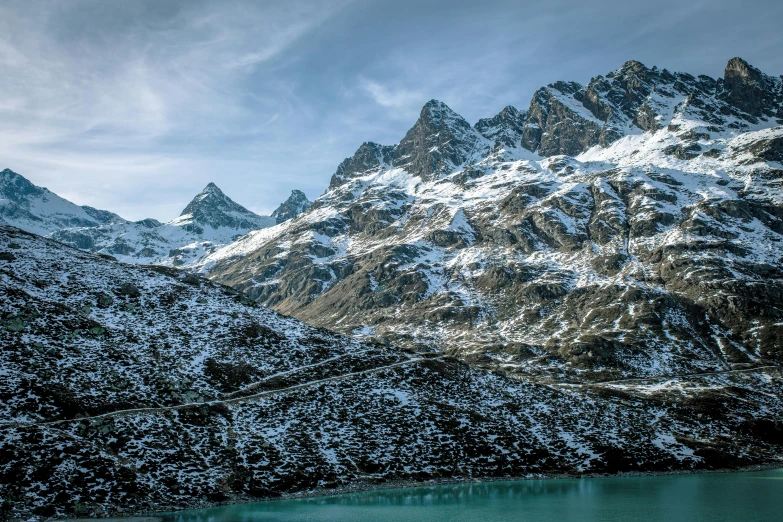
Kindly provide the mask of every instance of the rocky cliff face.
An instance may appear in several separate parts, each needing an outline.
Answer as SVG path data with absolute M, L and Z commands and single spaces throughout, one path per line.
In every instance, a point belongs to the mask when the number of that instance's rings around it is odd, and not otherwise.
M 327 192 L 301 217 L 271 230 L 254 233 L 204 259 L 211 278 L 242 290 L 261 303 L 314 324 L 424 350 L 440 350 L 471 362 L 512 372 L 578 380 L 637 375 L 673 375 L 778 363 L 783 355 L 783 250 L 781 79 L 764 74 L 734 58 L 721 79 L 671 72 L 631 61 L 616 71 L 592 79 L 587 87 L 560 81 L 537 91 L 525 113 L 510 107 L 472 128 L 440 102 L 428 102 L 415 125 L 397 146 L 365 144 L 339 167 Z
M 298 190 L 293 190 L 290 197 L 277 208 L 271 215 L 275 219 L 278 224 L 296 217 L 308 209 L 309 209 L 312 204 L 303 192 Z
M 535 378 L 508 379 L 435 354 L 423 355 L 336 335 L 262 308 L 234 290 L 168 267 L 133 267 L 5 226 L 0 226 L 0 466 L 0 494 L 3 516 L 24 520 L 128 514 L 272 497 L 306 491 L 397 480 L 468 479 L 536 474 L 717 469 L 779 460 L 783 445 L 779 420 L 783 414 L 783 378 L 776 367 L 677 378 L 637 380 L 585 385 L 541 382 Z M 390 282 L 378 274 L 376 293 Z M 639 323 L 639 329 L 656 327 L 649 321 Z

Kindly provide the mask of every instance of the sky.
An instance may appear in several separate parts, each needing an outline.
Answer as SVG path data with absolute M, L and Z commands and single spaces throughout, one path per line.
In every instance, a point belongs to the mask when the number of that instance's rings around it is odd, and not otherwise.
M 728 59 L 738 55 L 768 74 L 783 75 L 783 1 L 581 1 L 287 0 L 2 0 L 0 7 L 0 169 L 8 168 L 76 203 L 111 210 L 128 219 L 173 219 L 204 186 L 213 181 L 231 198 L 259 214 L 269 214 L 296 188 L 313 199 L 323 193 L 339 163 L 367 140 L 394 145 L 414 123 L 424 102 L 440 99 L 472 123 L 512 105 L 524 110 L 537 88 L 561 79 L 587 83 L 591 77 L 615 70 L 630 58 L 671 70 L 720 77 Z

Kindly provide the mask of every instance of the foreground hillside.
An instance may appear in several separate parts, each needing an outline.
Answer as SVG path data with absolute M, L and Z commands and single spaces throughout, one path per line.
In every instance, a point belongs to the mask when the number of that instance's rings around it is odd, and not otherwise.
M 97 256 L 10 227 L 0 226 L 0 492 L 5 511 L 21 517 L 45 517 L 57 514 L 99 515 L 156 510 L 395 480 L 486 477 L 722 468 L 776 461 L 783 452 L 783 377 L 778 367 L 658 379 L 608 382 L 600 385 L 551 384 L 486 372 L 437 355 L 418 355 L 342 337 L 261 308 L 233 290 L 169 268 L 134 266 Z
M 578 381 L 637 376 L 659 376 L 780 363 L 783 349 L 783 82 L 736 58 L 728 62 L 723 78 L 696 77 L 631 62 L 584 85 L 561 81 L 538 90 L 524 112 L 511 107 L 472 126 L 440 101 L 426 103 L 417 122 L 397 145 L 364 144 L 337 168 L 327 192 L 297 219 L 249 235 L 205 258 L 203 269 L 213 279 L 241 290 L 260 303 L 313 324 L 420 349 L 436 349 L 469 362 L 514 373 Z

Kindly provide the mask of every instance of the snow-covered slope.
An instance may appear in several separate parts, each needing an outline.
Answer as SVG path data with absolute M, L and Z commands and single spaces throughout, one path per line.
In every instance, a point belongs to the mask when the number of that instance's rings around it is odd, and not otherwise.
M 111 255 L 125 262 L 147 264 L 158 264 L 174 266 L 190 266 L 208 254 L 249 232 L 275 225 L 276 221 L 273 217 L 256 215 L 230 199 L 213 183 L 209 183 L 186 207 L 179 217 L 165 224 L 149 219 L 136 222 L 127 222 L 94 227 L 69 228 L 56 231 L 50 237 L 82 249 Z
M 0 171 L 0 222 L 11 225 L 43 235 L 65 228 L 74 227 L 99 226 L 105 224 L 125 223 L 124 219 L 110 212 L 86 206 L 78 206 L 41 187 L 35 186 L 22 176 L 8 169 Z
M 110 255 L 125 262 L 140 264 L 155 264 L 183 267 L 195 266 L 207 255 L 228 244 L 251 231 L 263 229 L 297 216 L 309 207 L 310 203 L 302 192 L 297 190 L 270 216 L 259 216 L 230 199 L 214 183 L 210 183 L 188 204 L 179 217 L 167 223 L 162 223 L 152 218 L 134 222 L 127 221 L 110 212 L 86 206 L 79 207 L 44 188 L 35 186 L 22 176 L 7 169 L 0 173 L 0 222 L 49 237 L 84 250 Z
M 298 218 L 245 237 L 205 258 L 201 268 L 216 280 L 240 289 L 261 303 L 314 324 L 420 348 L 435 348 L 473 362 L 524 374 L 553 374 L 578 380 L 633 375 L 672 375 L 778 362 L 783 358 L 783 80 L 764 74 L 736 57 L 727 64 L 724 78 L 695 77 L 629 62 L 610 74 L 592 79 L 588 86 L 559 81 L 536 92 L 526 112 L 507 107 L 497 116 L 479 121 L 473 128 L 441 102 L 426 103 L 417 122 L 398 145 L 364 144 L 338 167 L 327 192 Z
M 61 515 L 96 516 L 168 509 L 397 480 L 467 479 L 535 474 L 707 469 L 780 461 L 783 379 L 777 367 L 696 376 L 583 385 L 508 378 L 431 354 L 416 354 L 336 335 L 262 308 L 233 290 L 171 268 L 132 266 L 103 258 L 11 227 L 0 226 L 0 487 L 4 515 L 35 520 Z
M 294 218 L 310 208 L 312 202 L 308 200 L 305 194 L 299 190 L 293 190 L 290 197 L 276 209 L 271 215 L 275 219 L 277 223 L 281 223 L 290 219 Z

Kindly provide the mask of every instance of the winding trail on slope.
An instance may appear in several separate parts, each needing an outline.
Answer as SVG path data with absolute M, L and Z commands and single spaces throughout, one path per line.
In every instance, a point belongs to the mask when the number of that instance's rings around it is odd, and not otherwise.
M 392 364 L 344 374 L 294 385 L 284 388 L 272 390 L 268 390 L 251 395 L 210 401 L 188 403 L 166 407 L 140 408 L 121 410 L 93 416 L 42 422 L 8 421 L 0 422 L 0 425 L 11 426 L 53 426 L 77 422 L 88 422 L 94 420 L 143 413 L 154 414 L 169 411 L 175 411 L 189 409 L 197 407 L 225 404 L 239 404 L 269 395 L 273 395 L 286 393 L 332 381 L 337 381 L 360 375 L 374 373 L 388 369 L 424 361 L 443 359 L 445 355 L 440 356 L 413 358 Z M 311 365 L 280 373 L 284 374 L 314 366 Z M 275 376 L 273 376 L 254 384 L 258 385 Z
M 706 372 L 676 375 L 641 377 L 602 381 L 590 383 L 550 383 L 554 385 L 569 386 L 601 386 L 609 384 L 617 384 L 654 381 L 687 379 L 694 377 L 729 374 L 734 373 L 754 372 L 761 370 L 774 368 L 779 370 L 783 369 L 783 367 L 776 365 L 767 365 L 750 368 L 721 370 Z

